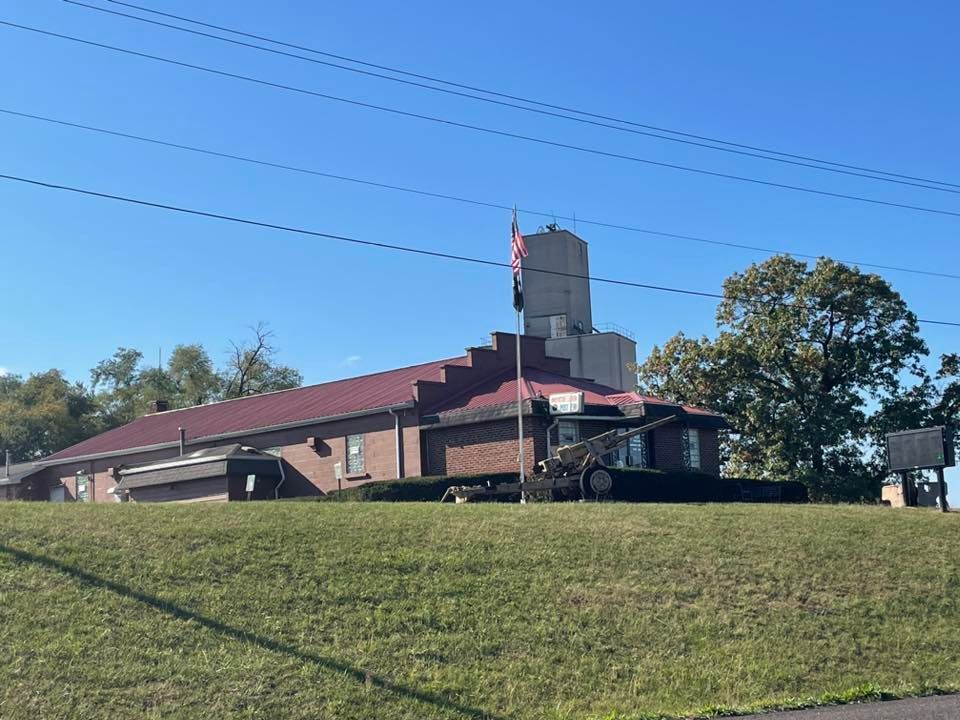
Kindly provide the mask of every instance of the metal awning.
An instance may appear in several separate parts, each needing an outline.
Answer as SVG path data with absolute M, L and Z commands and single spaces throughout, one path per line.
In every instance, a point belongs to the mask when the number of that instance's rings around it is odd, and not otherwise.
M 185 456 L 120 469 L 120 480 L 116 490 L 124 490 L 235 475 L 255 475 L 265 478 L 283 478 L 279 457 L 239 444 L 232 444 L 197 451 Z

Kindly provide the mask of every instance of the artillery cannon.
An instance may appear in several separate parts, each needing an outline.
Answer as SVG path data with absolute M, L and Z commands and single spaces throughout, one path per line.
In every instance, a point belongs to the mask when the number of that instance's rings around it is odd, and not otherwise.
M 442 497 L 441 503 L 452 495 L 458 504 L 476 497 L 522 493 L 537 493 L 566 494 L 578 490 L 584 500 L 601 499 L 609 495 L 613 485 L 613 479 L 603 460 L 604 456 L 628 444 L 631 439 L 674 421 L 677 416 L 670 416 L 622 433 L 615 429 L 573 444 L 558 447 L 552 456 L 538 463 L 538 469 L 530 479 L 522 483 L 518 482 L 469 486 L 456 486 L 448 488 Z

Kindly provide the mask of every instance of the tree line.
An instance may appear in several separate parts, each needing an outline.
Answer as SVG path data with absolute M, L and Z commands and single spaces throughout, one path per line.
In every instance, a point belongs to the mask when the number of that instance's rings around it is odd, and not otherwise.
M 787 256 L 776 256 L 727 278 L 716 314 L 717 336 L 694 338 L 678 333 L 635 366 L 640 390 L 672 400 L 711 408 L 724 414 L 733 428 L 721 438 L 725 472 L 735 476 L 803 481 L 815 499 L 853 501 L 876 500 L 886 472 L 884 435 L 888 432 L 939 425 L 953 426 L 954 438 L 960 415 L 960 354 L 943 354 L 929 372 L 923 363 L 930 353 L 919 333 L 918 319 L 902 298 L 885 279 L 823 257 L 814 266 Z
M 91 369 L 89 384 L 68 381 L 61 370 L 52 369 L 27 376 L 7 375 L 0 377 L 0 449 L 9 450 L 15 461 L 27 461 L 43 457 L 94 435 L 127 423 L 146 413 L 152 401 L 166 400 L 173 409 L 296 387 L 302 384 L 301 372 L 277 362 L 273 334 L 264 323 L 251 328 L 251 337 L 241 341 L 230 341 L 225 360 L 218 368 L 202 344 L 183 344 L 175 347 L 163 366 L 150 366 L 144 362 L 144 354 L 138 349 L 122 347 Z

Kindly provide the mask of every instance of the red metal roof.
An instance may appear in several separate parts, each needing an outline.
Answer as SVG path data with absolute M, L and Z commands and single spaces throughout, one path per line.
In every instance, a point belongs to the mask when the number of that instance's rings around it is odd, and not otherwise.
M 143 416 L 128 424 L 88 439 L 52 455 L 45 460 L 64 460 L 82 456 L 116 452 L 178 441 L 180 427 L 184 427 L 188 441 L 233 432 L 253 431 L 274 426 L 325 418 L 400 404 L 413 399 L 412 383 L 417 380 L 441 381 L 441 368 L 446 365 L 467 365 L 468 357 L 453 358 L 342 380 Z
M 546 397 L 553 393 L 583 391 L 585 404 L 607 404 L 606 396 L 620 391 L 580 378 L 571 378 L 530 367 L 524 367 L 522 375 L 523 383 L 520 393 L 523 399 Z M 436 412 L 476 409 L 517 401 L 517 381 L 515 371 L 510 370 L 502 373 L 452 398 L 432 410 Z
M 667 401 L 633 392 L 625 392 L 599 384 L 587 379 L 563 376 L 532 367 L 524 367 L 521 393 L 522 399 L 539 398 L 545 399 L 554 393 L 584 392 L 584 404 L 620 406 L 635 404 L 675 405 Z M 433 409 L 433 412 L 441 412 L 478 409 L 513 402 L 517 400 L 517 381 L 514 371 L 506 371 L 450 399 Z M 714 415 L 711 411 L 683 406 L 685 411 L 697 414 Z
M 441 382 L 442 367 L 451 365 L 466 366 L 470 361 L 468 355 L 326 383 L 143 416 L 126 425 L 95 436 L 46 458 L 46 462 L 64 461 L 87 455 L 103 455 L 177 442 L 180 428 L 185 428 L 187 441 L 235 433 L 246 433 L 289 424 L 301 423 L 402 404 L 413 400 L 413 383 L 420 380 Z M 583 378 L 572 378 L 528 366 L 523 373 L 522 398 L 545 398 L 554 393 L 583 391 L 586 404 L 619 406 L 643 403 L 647 404 L 674 405 L 666 401 L 633 393 L 625 393 Z M 513 371 L 505 371 L 428 410 L 432 412 L 475 409 L 516 401 L 516 378 Z M 715 413 L 696 408 L 683 407 L 689 413 L 711 415 Z

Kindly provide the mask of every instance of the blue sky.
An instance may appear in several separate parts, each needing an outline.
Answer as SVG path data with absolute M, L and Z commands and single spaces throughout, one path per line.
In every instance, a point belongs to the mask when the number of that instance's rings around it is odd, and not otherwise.
M 376 62 L 685 131 L 914 175 L 960 181 L 955 39 L 960 9 L 948 1 L 911 6 L 891 2 L 717 3 L 313 3 L 291 0 L 270 3 L 143 0 L 151 6 Z M 203 342 L 217 360 L 247 325 L 266 320 L 276 333 L 282 357 L 314 382 L 457 354 L 492 330 L 512 328 L 508 271 L 432 261 L 0 183 L 3 295 L 0 316 L 0 366 L 19 374 L 57 366 L 78 380 L 119 344 L 141 348 L 150 356 L 181 342 Z M 801 194 L 491 137 L 207 75 L 0 27 L 0 106 L 329 172 L 670 232 L 957 273 L 960 219 Z M 503 212 L 335 182 L 0 116 L 2 172 L 370 239 L 505 260 L 509 219 Z M 421 113 L 717 171 L 959 211 L 957 196 L 743 158 L 500 108 L 154 28 L 50 0 L 17 0 L 3 4 L 2 19 Z M 595 275 L 710 290 L 763 254 L 582 226 Z M 679 330 L 695 335 L 713 331 L 714 301 L 595 285 L 594 320 L 616 322 L 635 331 L 640 355 Z M 885 274 L 921 317 L 957 320 L 957 281 L 890 272 Z M 923 327 L 932 354 L 958 350 L 959 329 Z M 532 232 L 545 220 L 523 215 L 522 228 Z

